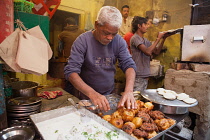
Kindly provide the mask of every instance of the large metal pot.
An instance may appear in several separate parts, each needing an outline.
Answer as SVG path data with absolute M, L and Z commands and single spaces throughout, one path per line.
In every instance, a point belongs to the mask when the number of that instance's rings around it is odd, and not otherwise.
M 16 82 L 12 82 L 11 84 L 13 93 L 13 97 L 30 97 L 37 96 L 37 93 L 38 83 L 30 81 L 20 81 Z

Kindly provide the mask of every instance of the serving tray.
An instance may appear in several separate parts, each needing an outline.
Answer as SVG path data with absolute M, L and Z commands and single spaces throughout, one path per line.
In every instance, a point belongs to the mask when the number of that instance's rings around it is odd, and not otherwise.
M 168 100 L 163 97 L 164 96 L 159 95 L 156 89 L 148 89 L 146 90 L 142 92 L 141 91 L 141 95 L 145 98 L 150 101 L 158 104 L 163 105 L 178 107 L 192 107 L 197 105 L 198 103 L 198 101 L 196 101 L 196 102 L 192 104 L 188 104 L 184 102 L 177 99 L 173 100 Z
M 61 108 L 32 115 L 30 117 L 32 121 L 35 125 L 43 139 L 58 140 L 62 140 L 66 139 L 67 140 L 74 139 L 83 140 L 83 138 L 77 138 L 77 135 L 83 133 L 88 135 L 88 131 L 86 134 L 86 128 L 90 126 L 91 125 L 88 126 L 89 122 L 90 121 L 94 121 L 98 123 L 98 125 L 100 125 L 106 128 L 111 132 L 115 132 L 119 135 L 119 140 L 135 140 L 135 138 L 134 138 L 120 129 L 117 128 L 112 125 L 108 122 L 104 120 L 100 117 L 93 113 L 82 107 L 79 109 L 77 109 L 73 106 L 67 106 L 62 108 Z M 82 122 L 79 120 L 82 119 L 80 115 L 81 113 L 87 115 L 90 119 L 90 120 L 86 122 L 88 123 Z M 75 127 L 73 126 L 86 126 L 86 123 L 87 127 L 83 127 L 83 132 L 79 133 L 76 133 L 77 130 L 80 130 L 80 128 L 74 129 Z M 101 137 L 96 137 L 95 140 L 99 140 L 106 139 Z M 97 127 L 91 126 L 94 130 Z M 75 137 L 71 135 L 75 133 Z M 103 130 L 99 130 L 101 131 L 105 131 L 105 129 Z
M 109 94 L 111 95 L 107 95 L 106 97 L 109 102 L 111 110 L 107 112 L 102 112 L 104 116 L 105 115 L 110 115 L 116 111 L 117 109 L 117 104 L 119 101 L 121 96 L 120 96 L 116 94 Z M 175 126 L 177 122 L 175 124 L 171 126 L 167 129 L 163 131 L 157 133 L 157 135 L 149 139 L 144 138 L 146 139 L 144 140 L 156 140 L 166 133 L 168 131 Z M 167 119 L 173 119 L 171 118 L 166 116 Z

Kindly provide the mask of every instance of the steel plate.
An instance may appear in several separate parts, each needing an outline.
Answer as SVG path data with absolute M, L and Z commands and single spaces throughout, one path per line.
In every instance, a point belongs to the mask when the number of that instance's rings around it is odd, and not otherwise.
M 35 136 L 35 132 L 34 131 L 31 127 L 27 126 L 15 126 L 13 127 L 12 127 L 5 129 L 4 130 L 0 132 L 0 140 L 33 140 L 34 136 Z
M 37 111 L 30 112 L 18 113 L 14 113 L 8 112 L 7 115 L 11 117 L 25 117 L 29 116 L 33 114 L 39 113 L 41 111 L 39 110 L 35 110 Z
M 141 92 L 141 95 L 148 100 L 155 103 L 168 106 L 181 107 L 192 107 L 197 105 L 199 103 L 197 102 L 192 104 L 188 104 L 182 101 L 176 99 L 174 100 L 168 100 L 166 99 L 162 96 L 158 94 L 156 89 L 148 89 L 143 92 Z
M 7 106 L 7 110 L 16 111 L 21 111 L 30 110 L 37 109 L 41 108 L 41 104 L 36 104 L 38 105 L 28 106 Z
M 41 98 L 39 97 L 16 97 L 18 98 L 13 98 L 8 101 L 8 105 L 25 105 L 23 106 L 31 105 L 41 102 Z
M 40 111 L 40 108 L 32 108 L 32 109 L 18 110 L 13 110 L 7 109 L 7 112 L 10 113 L 26 113 L 36 111 L 38 111 L 36 110 Z

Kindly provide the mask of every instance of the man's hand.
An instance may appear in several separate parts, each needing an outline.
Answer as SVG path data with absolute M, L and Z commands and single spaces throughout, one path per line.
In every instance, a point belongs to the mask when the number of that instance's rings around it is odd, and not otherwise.
M 110 106 L 108 101 L 105 96 L 100 94 L 101 93 L 96 92 L 92 94 L 91 94 L 89 98 L 90 98 L 93 104 L 102 111 L 108 112 L 106 111 L 110 110 Z
M 122 96 L 118 104 L 118 108 L 121 107 L 125 106 L 127 109 L 136 109 L 137 107 L 137 106 L 134 96 L 132 92 L 124 92 L 123 91 Z
M 157 38 L 161 39 L 162 38 L 166 35 L 164 34 L 167 34 L 167 32 L 159 32 Z

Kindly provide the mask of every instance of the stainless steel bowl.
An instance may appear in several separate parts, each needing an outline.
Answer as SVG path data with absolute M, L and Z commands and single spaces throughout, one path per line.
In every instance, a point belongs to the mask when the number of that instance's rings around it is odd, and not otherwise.
M 5 129 L 0 132 L 0 140 L 33 140 L 34 136 L 35 136 L 35 132 L 34 131 L 31 127 L 27 126 L 16 126 L 12 127 Z
M 79 105 L 84 107 L 90 111 L 94 113 L 96 113 L 97 109 L 95 105 L 89 100 L 80 100 L 79 103 Z
M 184 114 L 188 112 L 188 107 L 180 107 L 174 106 L 164 105 L 152 103 L 154 104 L 156 109 L 161 111 L 162 112 L 166 114 Z

